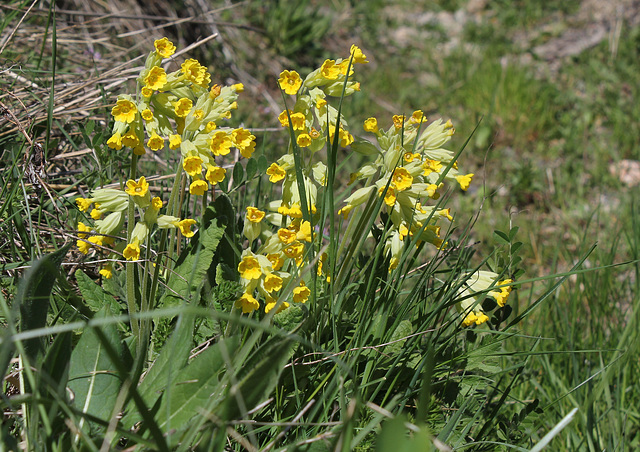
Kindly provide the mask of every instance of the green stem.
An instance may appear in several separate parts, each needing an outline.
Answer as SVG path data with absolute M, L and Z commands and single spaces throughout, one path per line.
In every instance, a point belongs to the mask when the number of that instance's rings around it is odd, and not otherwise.
M 126 262 L 126 279 L 127 301 L 127 305 L 132 333 L 137 340 L 141 341 L 139 324 L 133 315 L 137 312 L 136 300 L 135 271 L 136 262 Z M 135 221 L 135 205 L 131 197 L 129 199 L 127 215 L 127 243 L 130 243 Z M 137 156 L 134 154 L 131 161 L 130 172 L 130 179 L 135 180 L 136 174 Z

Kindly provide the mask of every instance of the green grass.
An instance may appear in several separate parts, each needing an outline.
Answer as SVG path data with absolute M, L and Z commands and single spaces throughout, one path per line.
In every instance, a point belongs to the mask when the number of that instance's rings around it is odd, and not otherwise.
M 181 244 L 169 275 L 160 274 L 155 307 L 134 321 L 126 316 L 132 289 L 150 284 L 153 273 L 138 272 L 137 284 L 127 286 L 124 271 L 98 286 L 100 264 L 62 246 L 75 239 L 77 220 L 85 221 L 71 200 L 97 186 L 128 179 L 130 152 L 106 147 L 113 123 L 109 112 L 116 94 L 135 90 L 132 82 L 104 91 L 114 75 L 104 76 L 113 67 L 138 67 L 153 41 L 165 31 L 181 49 L 211 31 L 199 22 L 129 37 L 126 33 L 162 24 L 139 17 L 97 19 L 82 25 L 102 41 L 77 40 L 79 28 L 62 26 L 64 15 L 50 20 L 47 11 L 29 14 L 18 27 L 19 14 L 3 7 L 0 44 L 15 28 L 16 34 L 2 55 L 7 73 L 0 75 L 0 100 L 13 116 L 3 113 L 0 222 L 1 313 L 4 410 L 0 442 L 7 449 L 94 450 L 118 443 L 165 450 L 220 450 L 228 443 L 233 450 L 270 447 L 297 450 L 434 450 L 434 437 L 457 450 L 529 450 L 576 407 L 574 418 L 551 441 L 548 450 L 634 450 L 640 446 L 638 315 L 640 228 L 637 197 L 608 167 L 622 159 L 639 160 L 640 111 L 638 105 L 640 30 L 623 24 L 621 35 L 560 62 L 553 71 L 543 59 L 525 57 L 534 46 L 558 38 L 580 9 L 580 2 L 488 1 L 476 21 L 466 21 L 455 47 L 445 26 L 411 22 L 425 11 L 455 12 L 468 2 L 400 2 L 389 11 L 384 2 L 323 7 L 309 0 L 306 15 L 286 2 L 255 3 L 219 12 L 221 40 L 194 49 L 187 55 L 210 63 L 215 81 L 226 85 L 248 73 L 260 85 L 247 85 L 234 116 L 235 125 L 281 129 L 267 96 L 280 102 L 276 79 L 282 69 L 297 69 L 302 75 L 358 43 L 373 63 L 356 68 L 363 92 L 344 99 L 342 111 L 353 134 L 362 134 L 362 121 L 374 115 L 386 130 L 393 116 L 422 109 L 430 119 L 452 118 L 457 131 L 447 148 L 456 151 L 466 144 L 459 165 L 476 176 L 467 193 L 452 192 L 444 199 L 457 215 L 449 253 L 403 251 L 402 262 L 427 264 L 417 273 L 389 272 L 381 243 L 365 242 L 363 253 L 339 254 L 336 241 L 327 250 L 345 266 L 339 288 L 317 281 L 309 303 L 276 316 L 237 317 L 230 311 L 238 291 L 236 271 L 244 208 L 280 197 L 273 184 L 253 178 L 247 163 L 233 171 L 236 181 L 228 199 L 219 196 L 211 207 L 186 194 L 180 211 L 204 214 L 199 238 Z M 519 277 L 506 309 L 497 312 L 493 326 L 463 329 L 453 324 L 459 271 L 482 265 Z M 89 410 L 90 418 L 68 399 L 67 385 L 80 400 L 88 393 L 81 383 L 93 359 L 107 375 L 119 375 L 123 384 L 114 388 L 97 378 L 106 411 Z M 25 183 L 25 156 L 30 147 L 21 130 L 45 146 L 51 195 Z M 328 149 L 316 156 L 330 166 L 340 164 L 325 216 L 339 201 L 351 173 L 367 159 Z M 287 150 L 287 132 L 259 132 L 255 155 L 274 162 Z M 140 160 L 139 174 L 172 174 L 178 159 L 170 151 Z M 385 220 L 377 221 L 373 204 L 355 227 L 358 237 L 385 233 Z M 198 381 L 212 398 L 193 397 L 183 412 L 176 401 L 192 395 L 179 380 Z M 393 40 L 402 25 L 420 36 L 404 47 Z M 88 106 L 71 102 L 98 86 Z M 107 425 L 118 410 L 126 413 L 117 430 Z M 173 178 L 158 182 L 166 202 Z M 62 96 L 71 84 L 83 85 L 79 92 Z M 188 361 L 192 347 L 210 348 Z M 251 414 L 246 411 L 266 399 L 271 402 Z M 196 290 L 192 285 L 194 274 L 205 283 Z M 257 176 L 264 174 L 264 162 L 256 160 Z M 171 11 L 175 5 L 165 2 L 158 11 Z M 141 327 L 141 335 L 132 335 L 132 322 Z M 49 315 L 41 314 L 50 292 Z M 69 0 L 64 9 L 85 8 Z M 515 40 L 530 32 L 529 43 Z M 89 45 L 102 56 L 91 58 Z M 331 234 L 343 234 L 340 223 Z M 11 2 L 25 9 L 29 2 Z

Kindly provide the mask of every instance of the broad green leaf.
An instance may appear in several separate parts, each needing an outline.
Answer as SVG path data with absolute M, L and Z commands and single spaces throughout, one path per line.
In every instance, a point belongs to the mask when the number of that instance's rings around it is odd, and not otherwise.
M 50 295 L 55 281 L 58 275 L 60 265 L 72 244 L 71 243 L 51 254 L 46 255 L 33 263 L 20 282 L 16 298 L 17 303 L 20 309 L 20 331 L 26 331 L 45 327 L 50 300 Z M 34 358 L 44 350 L 42 338 L 35 338 L 24 341 L 25 352 L 29 358 Z
M 234 166 L 233 171 L 233 181 L 234 179 L 233 185 L 237 187 L 238 186 L 244 181 L 244 170 L 241 163 L 237 162 Z
M 504 244 L 509 244 L 510 240 L 508 236 L 503 232 L 495 229 L 494 233 L 494 237 L 499 243 Z
M 226 408 L 221 415 L 224 420 L 231 420 L 246 416 L 238 404 L 239 399 L 246 409 L 250 410 L 268 398 L 278 383 L 279 378 L 285 364 L 290 359 L 290 352 L 294 344 L 293 340 L 288 338 L 274 337 L 258 348 L 242 367 L 242 371 L 237 377 L 237 382 L 231 390 L 231 395 L 225 402 Z
M 402 320 L 399 324 L 388 341 L 392 343 L 384 348 L 384 353 L 390 356 L 394 356 L 398 354 L 402 349 L 407 338 L 412 332 L 412 323 L 408 320 Z
M 181 315 L 174 331 L 157 358 L 148 370 L 144 379 L 137 389 L 142 398 L 148 407 L 154 406 L 164 390 L 172 385 L 180 370 L 184 368 L 188 360 L 193 340 L 194 324 L 194 317 L 190 315 Z M 134 411 L 129 411 L 122 419 L 123 425 L 130 429 L 141 417 L 131 401 L 129 407 Z
M 356 138 L 354 142 L 350 146 L 352 150 L 360 154 L 367 156 L 375 155 L 380 153 L 377 147 L 368 141 L 360 138 Z
M 247 161 L 246 166 L 246 180 L 248 181 L 252 179 L 256 174 L 258 170 L 258 164 L 256 160 L 257 159 L 251 158 Z
M 166 389 L 156 417 L 158 424 L 163 431 L 167 431 L 171 429 L 179 430 L 187 426 L 188 421 L 207 407 L 211 408 L 217 404 L 216 399 L 221 400 L 226 389 L 220 382 L 219 374 L 225 370 L 225 355 L 233 357 L 238 347 L 238 338 L 232 337 L 217 342 L 195 357 L 188 365 L 178 372 L 171 386 Z
M 109 294 L 100 286 L 93 281 L 90 277 L 85 274 L 82 270 L 78 269 L 75 274 L 78 287 L 87 306 L 93 311 L 98 311 L 104 307 L 107 306 L 112 315 L 118 315 L 121 310 L 119 305 L 115 298 Z
M 499 356 L 501 345 L 500 340 L 469 351 L 467 355 L 467 361 L 466 370 L 469 371 L 473 370 L 486 372 L 490 374 L 497 374 L 501 372 L 501 368 L 499 364 Z
M 74 398 L 74 406 L 80 411 L 107 421 L 111 418 L 113 408 L 122 382 L 120 376 L 116 371 L 116 367 L 112 362 L 104 348 L 103 344 L 93 329 L 86 328 L 71 356 L 68 387 Z M 103 334 L 110 345 L 121 353 L 123 346 L 117 330 L 116 323 L 101 326 Z M 93 318 L 104 318 L 108 317 L 109 308 L 105 305 Z M 79 427 L 84 429 L 86 421 L 82 418 Z
M 269 166 L 268 160 L 264 155 L 260 155 L 257 160 L 259 173 L 264 174 L 268 168 Z

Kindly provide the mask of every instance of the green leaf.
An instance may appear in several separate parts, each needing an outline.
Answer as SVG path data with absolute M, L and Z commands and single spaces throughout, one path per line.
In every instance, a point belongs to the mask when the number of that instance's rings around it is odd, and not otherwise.
M 199 294 L 219 243 L 224 234 L 226 225 L 218 226 L 223 220 L 214 218 L 209 225 L 202 228 L 192 237 L 189 244 L 181 254 L 167 284 L 170 289 L 165 294 L 160 302 L 160 306 L 169 306 L 184 301 L 197 303 L 199 299 Z
M 244 170 L 241 163 L 237 162 L 234 166 L 233 171 L 234 186 L 238 186 L 243 182 L 244 178 Z
M 408 320 L 403 320 L 394 331 L 389 341 L 392 343 L 384 348 L 384 353 L 391 357 L 397 355 L 401 351 L 403 347 L 407 337 L 412 334 L 412 323 Z
M 503 232 L 495 229 L 494 234 L 494 238 L 501 244 L 509 244 L 510 240 L 508 236 Z
M 233 356 L 238 347 L 238 338 L 231 337 L 212 345 L 193 359 L 188 365 L 178 372 L 171 386 L 167 388 L 159 408 L 157 416 L 158 424 L 163 431 L 171 429 L 179 430 L 188 425 L 188 421 L 207 407 L 213 408 L 217 405 L 216 399 L 222 400 L 225 385 L 221 385 L 218 374 L 225 369 L 225 355 Z
M 259 173 L 264 174 L 268 168 L 269 164 L 267 159 L 264 155 L 260 155 L 257 160 L 258 168 Z
M 59 267 L 72 244 L 70 243 L 55 252 L 44 256 L 33 263 L 20 282 L 16 298 L 17 303 L 20 308 L 20 331 L 26 331 L 45 327 L 50 300 L 50 295 L 59 272 Z M 30 358 L 36 358 L 44 349 L 42 338 L 35 338 L 24 341 L 25 354 Z
M 350 146 L 352 150 L 358 153 L 366 156 L 375 155 L 379 154 L 380 152 L 377 147 L 368 141 L 360 138 L 356 138 L 354 142 Z
M 109 422 L 122 383 L 121 378 L 116 371 L 116 367 L 108 356 L 103 344 L 94 330 L 86 328 L 71 356 L 68 387 L 74 397 L 73 405 L 80 411 Z M 115 324 L 106 324 L 100 328 L 108 343 L 123 356 L 123 347 Z M 105 306 L 95 315 L 94 319 L 108 317 L 109 308 Z M 85 420 L 81 419 L 79 427 L 85 429 Z
M 247 181 L 251 180 L 256 174 L 258 170 L 258 164 L 255 158 L 249 158 L 249 159 L 246 164 L 246 177 Z
M 166 388 L 171 387 L 178 375 L 179 371 L 186 366 L 192 346 L 194 330 L 194 317 L 190 315 L 181 315 L 172 334 L 157 358 L 148 371 L 144 379 L 137 389 L 147 406 L 154 406 Z M 142 418 L 130 403 L 131 410 L 122 418 L 122 423 L 126 428 L 130 428 Z
M 226 401 L 226 408 L 220 413 L 224 421 L 241 418 L 245 419 L 247 414 L 239 405 L 238 401 L 242 401 L 243 408 L 250 410 L 268 398 L 278 383 L 279 378 L 285 364 L 290 359 L 290 351 L 294 344 L 293 340 L 288 338 L 274 337 L 258 348 L 242 367 L 242 371 L 237 377 L 238 381 L 230 390 L 231 395 Z
M 516 235 L 519 229 L 519 227 L 518 226 L 514 226 L 509 232 L 509 241 L 512 241 Z
M 99 310 L 106 306 L 108 307 L 111 314 L 116 315 L 120 314 L 121 309 L 115 298 L 109 294 L 100 286 L 93 281 L 90 277 L 85 274 L 82 270 L 78 269 L 75 273 L 76 280 L 80 291 L 84 300 L 89 308 L 94 312 Z

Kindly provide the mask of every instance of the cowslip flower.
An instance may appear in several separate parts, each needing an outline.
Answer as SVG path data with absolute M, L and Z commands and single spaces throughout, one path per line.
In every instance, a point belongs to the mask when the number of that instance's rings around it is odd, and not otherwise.
M 162 68 L 157 66 L 153 66 L 147 75 L 144 79 L 145 85 L 154 90 L 161 90 L 167 82 L 167 76 L 165 70 Z
M 130 100 L 125 98 L 119 98 L 116 103 L 111 112 L 113 116 L 116 121 L 126 123 L 130 123 L 134 121 L 137 114 L 138 113 L 136 105 Z
M 163 148 L 164 146 L 164 138 L 154 132 L 151 136 L 147 142 L 147 146 L 153 151 L 157 151 Z
M 201 157 L 197 155 L 192 155 L 186 157 L 183 162 L 183 167 L 185 171 L 191 176 L 195 176 L 202 172 L 202 167 L 203 161 Z
M 241 277 L 248 280 L 255 279 L 259 279 L 262 275 L 262 271 L 259 262 L 255 257 L 251 256 L 245 256 L 239 264 L 238 269 Z
M 211 165 L 207 165 L 207 171 L 205 177 L 206 180 L 213 185 L 223 181 L 225 177 L 226 173 L 226 169 L 216 166 Z
M 467 191 L 467 190 L 474 175 L 473 173 L 469 173 L 471 174 L 464 175 L 460 175 L 456 176 L 456 180 L 457 180 L 460 186 L 460 187 L 463 191 Z
M 138 244 L 138 240 L 128 244 L 125 248 L 123 252 L 123 255 L 126 260 L 138 260 L 140 255 L 140 248 Z
M 127 180 L 125 192 L 131 196 L 138 197 L 144 197 L 148 194 L 149 185 L 144 176 L 141 176 L 137 182 L 133 180 Z
M 208 189 L 208 185 L 206 181 L 199 179 L 197 179 L 192 182 L 189 187 L 190 194 L 198 196 L 203 196 L 204 194 Z
M 283 279 L 279 276 L 273 273 L 270 273 L 265 276 L 264 281 L 264 289 L 270 293 L 274 291 L 278 291 L 282 288 L 283 284 Z
M 235 307 L 242 310 L 243 313 L 247 314 L 259 309 L 260 305 L 258 301 L 249 293 L 245 292 L 235 303 Z
M 172 56 L 175 52 L 176 48 L 174 44 L 165 37 L 154 41 L 155 52 L 163 58 L 168 58 Z
M 302 84 L 302 80 L 299 74 L 295 71 L 291 71 L 285 70 L 281 72 L 278 82 L 280 87 L 286 94 L 291 95 L 295 95 L 298 91 Z
M 308 299 L 310 295 L 310 291 L 308 287 L 305 285 L 303 281 L 302 280 L 299 286 L 294 288 L 293 291 L 293 301 L 297 303 L 305 303 Z
M 269 176 L 269 182 L 275 183 L 285 178 L 286 172 L 281 166 L 276 163 L 272 163 L 265 173 Z

